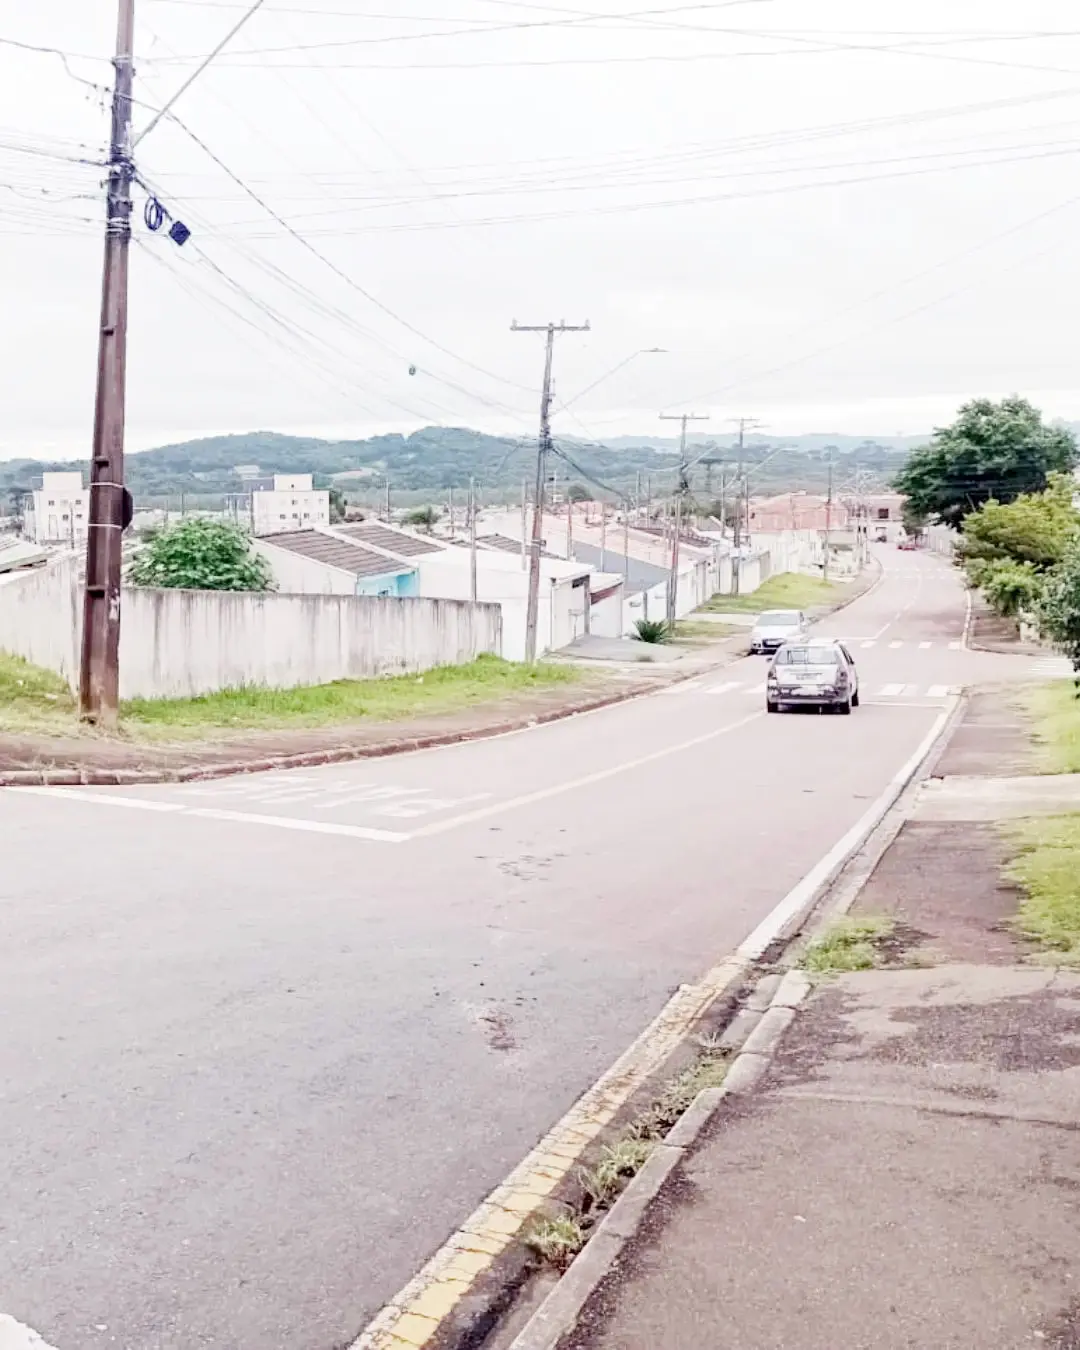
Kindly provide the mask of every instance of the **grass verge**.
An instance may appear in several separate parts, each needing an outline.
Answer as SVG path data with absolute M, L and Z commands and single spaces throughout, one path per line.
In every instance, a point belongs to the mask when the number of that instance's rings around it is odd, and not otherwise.
M 373 722 L 391 723 L 421 716 L 451 713 L 480 704 L 580 681 L 581 673 L 573 667 L 541 662 L 529 667 L 486 654 L 465 665 L 436 667 L 419 675 L 405 675 L 279 690 L 254 687 L 227 690 L 195 698 L 126 700 L 121 707 L 121 730 L 130 740 L 197 739 L 222 731 L 310 728 Z M 0 730 L 57 735 L 81 735 L 74 699 L 61 679 L 16 657 L 0 654 Z
M 1053 682 L 1035 687 L 1029 694 L 1029 707 L 1033 720 L 1039 767 L 1045 773 L 1080 773 L 1080 699 L 1071 680 Z
M 679 620 L 675 626 L 673 640 L 677 643 L 699 646 L 723 639 L 742 630 L 734 625 L 707 621 Z
M 1080 966 L 1080 813 L 1060 816 L 1028 819 L 1004 826 L 1006 835 L 1018 850 L 1017 856 L 1006 870 L 1007 877 L 1021 887 L 1026 894 L 1015 921 L 1017 930 L 1026 938 L 1037 944 L 1047 959 L 1063 964 Z
M 808 944 L 801 963 L 808 973 L 823 975 L 876 968 L 882 961 L 884 944 L 893 934 L 896 925 L 892 919 L 872 916 L 840 918 L 822 934 Z
M 758 613 L 770 609 L 803 609 L 837 600 L 846 589 L 840 584 L 797 573 L 781 573 L 767 579 L 755 592 L 736 596 L 715 595 L 701 607 L 698 611 L 728 613 Z
M 58 676 L 17 657 L 0 652 L 0 730 L 60 734 L 73 732 L 77 726 L 75 701 L 65 682 Z

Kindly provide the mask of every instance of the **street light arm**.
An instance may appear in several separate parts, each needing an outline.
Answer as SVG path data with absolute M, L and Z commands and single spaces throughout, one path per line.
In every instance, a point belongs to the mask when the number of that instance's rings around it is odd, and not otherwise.
M 131 146 L 132 150 L 148 135 L 169 112 L 187 90 L 216 58 L 236 35 L 262 6 L 266 0 L 256 0 L 251 7 L 198 66 L 176 92 L 154 116 L 145 128 L 134 137 Z
M 645 354 L 664 354 L 667 350 L 657 347 L 646 349 L 640 349 L 630 354 L 610 369 L 569 399 L 557 405 L 557 411 L 564 411 L 579 400 L 633 361 L 639 356 Z

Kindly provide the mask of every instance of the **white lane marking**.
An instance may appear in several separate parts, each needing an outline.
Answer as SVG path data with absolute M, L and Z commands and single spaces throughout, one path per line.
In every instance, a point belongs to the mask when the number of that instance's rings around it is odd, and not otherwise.
M 928 641 L 923 641 L 918 644 L 920 650 L 926 650 L 931 648 L 932 644 Z
M 703 692 L 710 695 L 721 695 L 742 687 L 738 682 L 726 682 L 720 684 L 706 687 Z
M 894 650 L 903 647 L 903 642 L 899 640 L 895 640 L 888 644 L 889 648 Z
M 763 716 L 762 712 L 755 712 L 724 726 L 690 739 L 592 773 L 451 818 L 433 822 L 414 831 L 408 838 L 427 837 L 494 816 L 527 805 L 552 798 L 610 778 L 710 742 L 738 729 Z
M 949 650 L 961 650 L 963 646 L 963 641 L 953 641 L 948 644 Z
M 861 647 L 864 651 L 870 649 L 876 646 L 876 640 L 866 640 L 861 643 Z
M 730 956 L 710 969 L 699 983 L 683 985 L 621 1057 L 587 1090 L 553 1128 L 401 1290 L 375 1315 L 348 1350 L 373 1350 L 388 1345 L 397 1324 L 462 1251 L 475 1247 L 475 1234 L 485 1232 L 494 1207 L 505 1213 L 499 1202 L 514 1193 L 540 1169 L 549 1174 L 551 1163 L 550 1149 L 554 1141 L 564 1157 L 567 1138 L 578 1143 L 577 1155 L 567 1159 L 567 1173 L 587 1146 L 680 1043 L 718 997 L 734 986 L 777 938 L 810 909 L 817 896 L 872 834 L 918 771 L 954 712 L 954 703 L 941 712 L 913 755 L 906 761 L 874 803 L 813 868 L 784 897 Z M 537 1209 L 544 1200 L 537 1194 Z
M 953 692 L 951 686 L 945 685 L 931 685 L 927 692 L 929 698 L 936 698 L 949 696 Z
M 99 805 L 118 806 L 155 812 L 183 812 L 186 808 L 181 804 L 176 804 L 153 799 L 130 798 L 113 794 L 100 792 L 90 788 L 73 788 L 41 786 L 14 788 L 10 791 L 30 795 L 38 795 L 92 802 Z
M 42 795 L 88 803 L 137 810 L 153 810 L 210 819 L 275 826 L 282 829 L 336 835 L 379 842 L 398 843 L 407 841 L 411 836 L 406 833 L 389 831 L 339 823 L 200 807 L 188 807 L 184 805 L 98 793 L 92 788 L 76 789 L 33 787 L 8 789 L 15 793 Z
M 898 683 L 892 683 L 884 686 L 878 691 L 876 696 L 889 698 L 902 696 L 909 687 Z
M 55 1350 L 37 1332 L 6 1314 L 0 1314 L 0 1350 Z

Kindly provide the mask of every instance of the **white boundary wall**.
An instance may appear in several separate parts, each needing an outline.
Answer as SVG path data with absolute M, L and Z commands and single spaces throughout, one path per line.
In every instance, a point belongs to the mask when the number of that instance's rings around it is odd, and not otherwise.
M 482 653 L 502 653 L 502 622 L 499 606 L 449 600 L 385 597 L 234 593 L 124 588 L 121 621 L 121 697 L 182 697 L 242 686 L 288 687 L 425 670 L 437 665 L 465 663 Z M 0 588 L 0 648 L 60 673 L 74 688 L 77 680 L 81 612 L 74 563 L 69 562 L 15 577 Z

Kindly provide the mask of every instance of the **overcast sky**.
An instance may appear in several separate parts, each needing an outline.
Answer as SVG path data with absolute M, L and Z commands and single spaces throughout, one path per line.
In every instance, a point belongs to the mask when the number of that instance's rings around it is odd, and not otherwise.
M 660 410 L 708 412 L 718 434 L 738 415 L 756 416 L 773 432 L 918 433 L 949 417 L 963 398 L 1022 391 L 1056 416 L 1080 417 L 1076 324 L 1080 308 L 1080 17 L 1074 0 L 600 0 L 587 8 L 511 0 L 269 0 L 186 94 L 136 151 L 141 176 L 194 232 L 183 249 L 144 228 L 139 187 L 132 257 L 128 448 L 191 436 L 263 428 L 350 437 L 438 422 L 521 433 L 535 430 L 543 339 L 509 332 L 510 322 L 591 321 L 591 332 L 561 337 L 556 352 L 558 431 L 582 437 L 658 431 Z M 0 0 L 0 283 L 3 295 L 0 455 L 86 453 L 91 423 L 101 256 L 101 175 L 117 0 Z M 244 13 L 252 0 L 137 0 L 137 131 Z M 576 395 L 637 350 L 651 347 L 587 393 Z

